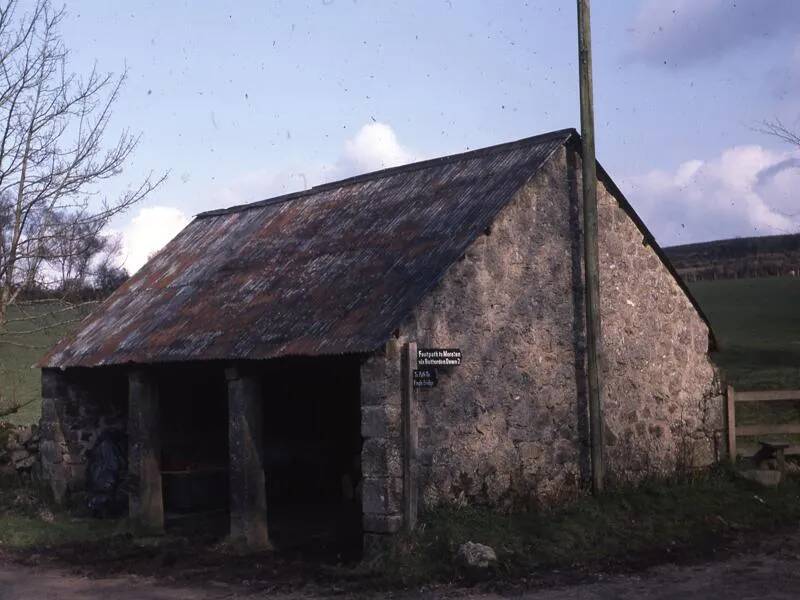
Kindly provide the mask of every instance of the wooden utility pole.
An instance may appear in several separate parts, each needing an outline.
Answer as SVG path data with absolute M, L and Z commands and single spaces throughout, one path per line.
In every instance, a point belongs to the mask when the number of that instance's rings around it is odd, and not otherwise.
M 582 154 L 583 223 L 586 306 L 588 398 L 591 454 L 592 492 L 597 495 L 603 491 L 604 477 L 604 463 L 602 385 L 599 369 L 602 342 L 600 318 L 597 187 L 594 128 L 592 77 L 590 13 L 589 0 L 578 0 L 579 61 Z

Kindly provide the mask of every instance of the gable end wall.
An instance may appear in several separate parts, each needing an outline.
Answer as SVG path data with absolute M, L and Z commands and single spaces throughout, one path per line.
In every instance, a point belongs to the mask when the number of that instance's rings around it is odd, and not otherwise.
M 459 347 L 463 353 L 463 365 L 440 370 L 437 388 L 417 391 L 420 498 L 423 506 L 470 503 L 506 507 L 549 502 L 578 493 L 588 473 L 582 250 L 580 235 L 579 158 L 562 148 L 499 214 L 490 231 L 476 239 L 400 329 L 400 337 L 362 367 L 362 391 L 366 392 L 364 461 L 369 461 L 372 427 L 366 420 L 378 414 L 390 415 L 394 434 L 380 440 L 384 458 L 399 459 L 399 368 L 375 367 L 383 360 L 399 361 L 399 349 L 406 340 L 416 341 L 420 347 Z M 715 438 L 721 426 L 721 405 L 714 371 L 707 357 L 708 328 L 627 214 L 601 183 L 599 187 L 602 319 L 606 352 L 604 363 L 607 458 L 612 477 L 628 479 L 681 466 L 707 464 L 715 458 Z M 565 174 L 578 171 L 578 179 L 571 182 Z M 372 398 L 378 387 L 386 401 Z

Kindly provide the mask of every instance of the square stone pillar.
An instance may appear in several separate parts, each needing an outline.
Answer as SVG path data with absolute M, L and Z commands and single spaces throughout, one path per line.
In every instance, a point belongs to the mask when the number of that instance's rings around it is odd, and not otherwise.
M 151 371 L 137 368 L 129 372 L 129 400 L 128 423 L 129 449 L 128 467 L 132 485 L 132 489 L 129 496 L 129 514 L 134 531 L 140 535 L 158 535 L 164 533 L 164 514 L 161 469 L 161 424 L 159 414 L 159 393 L 156 379 Z
M 383 350 L 372 355 L 361 366 L 361 432 L 364 439 L 362 449 L 363 494 L 362 499 L 364 542 L 364 555 L 369 558 L 383 551 L 389 540 L 389 535 L 398 532 L 403 526 L 403 495 L 402 414 L 402 377 L 401 358 L 402 344 L 399 340 L 391 339 Z
M 263 464 L 263 413 L 261 379 L 256 375 L 242 372 L 240 368 L 228 368 L 226 372 L 229 414 L 229 465 L 230 487 L 230 541 L 248 550 L 262 550 L 270 548 L 267 524 L 266 486 Z
M 59 504 L 63 503 L 70 483 L 70 473 L 63 460 L 63 456 L 68 447 L 64 431 L 63 419 L 64 407 L 69 403 L 69 382 L 65 371 L 55 368 L 43 368 L 41 375 L 42 404 L 40 424 L 40 442 L 39 449 L 43 478 L 48 482 L 55 501 Z

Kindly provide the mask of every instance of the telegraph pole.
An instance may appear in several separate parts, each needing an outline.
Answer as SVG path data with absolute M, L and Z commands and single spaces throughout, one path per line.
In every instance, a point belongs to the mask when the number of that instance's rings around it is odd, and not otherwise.
M 599 369 L 602 342 L 599 303 L 600 298 L 599 279 L 597 184 L 595 150 L 591 52 L 590 0 L 577 0 L 578 12 L 580 101 L 581 114 L 582 163 L 583 219 L 585 285 L 586 291 L 586 324 L 588 393 L 591 459 L 592 490 L 595 495 L 603 492 L 604 476 L 604 463 L 602 385 Z

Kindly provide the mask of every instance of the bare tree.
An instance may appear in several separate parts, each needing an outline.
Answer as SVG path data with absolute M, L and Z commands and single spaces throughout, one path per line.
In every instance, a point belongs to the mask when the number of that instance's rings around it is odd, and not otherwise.
M 76 282 L 85 282 L 93 267 L 103 263 L 102 255 L 112 249 L 103 232 L 110 220 L 147 196 L 166 176 L 149 176 L 114 200 L 99 196 L 98 187 L 105 181 L 118 176 L 137 146 L 140 137 L 125 130 L 115 140 L 106 140 L 106 130 L 126 75 L 101 74 L 96 67 L 82 77 L 68 70 L 68 53 L 58 33 L 64 11 L 53 7 L 50 0 L 40 0 L 30 3 L 13 0 L 0 0 L 0 344 L 15 343 L 6 336 L 13 330 L 13 339 L 64 322 L 54 318 L 42 325 L 39 312 L 24 308 L 43 301 L 26 299 L 26 293 L 33 289 L 48 290 L 67 299 Z M 52 311 L 67 318 L 70 306 L 58 303 Z
M 779 119 L 774 119 L 776 120 L 762 122 L 761 126 L 757 129 L 759 132 L 767 134 L 777 138 L 785 142 L 800 148 L 800 132 L 792 130 Z
M 754 129 L 759 132 L 776 138 L 784 142 L 794 146 L 800 149 L 800 131 L 793 130 L 782 122 L 779 118 L 764 121 Z M 781 214 L 787 217 L 794 218 L 800 216 L 800 212 L 791 213 L 781 212 Z

